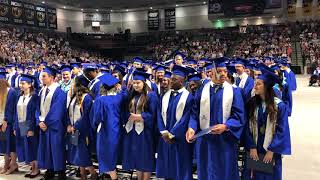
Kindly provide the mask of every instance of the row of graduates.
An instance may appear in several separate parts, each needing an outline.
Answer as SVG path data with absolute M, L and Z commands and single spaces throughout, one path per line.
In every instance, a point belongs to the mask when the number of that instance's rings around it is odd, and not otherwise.
M 245 172 L 245 179 L 281 179 L 281 155 L 290 154 L 290 136 L 288 122 L 288 114 L 289 106 L 286 100 L 276 97 L 276 89 L 274 85 L 282 83 L 272 69 L 262 65 L 258 65 L 262 73 L 256 77 L 256 84 L 254 89 L 251 93 L 250 100 L 246 100 L 245 88 L 251 79 L 247 77 L 242 88 L 232 84 L 232 77 L 228 75 L 228 69 L 224 59 L 219 58 L 213 65 L 207 67 L 206 72 L 210 79 L 203 79 L 198 75 L 189 76 L 190 93 L 184 86 L 190 70 L 180 65 L 173 66 L 172 75 L 166 71 L 160 84 L 160 91 L 152 90 L 152 84 L 147 73 L 137 67 L 127 75 L 128 79 L 127 83 L 123 83 L 109 74 L 98 75 L 97 68 L 94 64 L 86 64 L 84 68 L 84 74 L 75 77 L 69 96 L 62 91 L 58 84 L 53 81 L 58 71 L 48 66 L 43 70 L 42 77 L 43 86 L 39 94 L 32 93 L 34 77 L 27 75 L 22 75 L 20 82 L 21 93 L 18 98 L 15 91 L 6 83 L 5 77 L 0 80 L 2 86 L 6 85 L 6 98 L 3 110 L 4 116 L 1 127 L 6 136 L 6 141 L 1 141 L 1 153 L 5 153 L 5 166 L 1 172 L 9 174 L 18 168 L 15 162 L 17 151 L 19 161 L 32 162 L 32 171 L 28 176 L 33 177 L 39 173 L 37 166 L 42 169 L 47 169 L 44 179 L 51 179 L 56 171 L 60 178 L 66 178 L 64 173 L 66 160 L 80 167 L 82 178 L 85 178 L 85 167 L 89 168 L 92 177 L 97 177 L 90 159 L 92 148 L 96 149 L 100 173 L 109 173 L 113 179 L 118 178 L 115 169 L 120 158 L 124 170 L 137 169 L 139 179 L 149 179 L 152 171 L 156 171 L 157 177 L 171 179 L 192 179 L 193 145 L 195 149 L 199 179 L 239 179 L 237 159 L 238 141 L 243 137 L 246 147 L 252 158 L 257 159 L 257 153 L 265 154 L 265 163 L 275 159 L 275 173 L 271 175 L 257 172 Z M 79 134 L 77 145 L 66 141 L 65 134 Z M 195 143 L 193 137 L 196 132 L 210 128 L 211 133 L 198 138 Z M 192 88 L 192 81 L 201 81 L 200 85 Z M 234 65 L 238 73 L 239 69 L 235 66 L 245 65 L 240 61 Z M 123 71 L 119 70 L 116 76 L 124 76 Z M 164 69 L 157 67 L 159 72 Z M 245 108 L 245 104 L 252 105 Z M 65 152 L 66 143 L 68 148 Z M 280 93 L 285 92 L 281 89 Z

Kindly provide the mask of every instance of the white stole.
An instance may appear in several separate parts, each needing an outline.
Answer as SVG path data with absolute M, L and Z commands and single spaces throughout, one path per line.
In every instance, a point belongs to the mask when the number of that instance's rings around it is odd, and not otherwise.
M 92 83 L 89 87 L 90 90 L 92 90 L 95 84 L 101 80 L 97 79 L 94 79 Z
M 135 130 L 139 136 L 143 131 L 144 129 L 144 124 L 143 120 L 138 122 L 137 121 L 133 122 L 129 120 L 128 120 L 125 126 L 126 132 L 129 133 L 133 128 L 133 124 L 135 124 Z M 137 103 L 137 107 L 139 105 L 140 99 L 140 97 Z
M 69 108 L 69 114 L 70 120 L 73 126 L 81 117 L 81 103 L 80 105 L 76 103 L 76 98 L 77 100 L 76 95 L 71 101 Z M 84 99 L 87 94 L 84 94 L 83 99 Z
M 40 116 L 39 119 L 41 122 L 45 121 L 45 119 L 47 115 L 50 110 L 51 105 L 51 101 L 54 93 L 57 87 L 58 89 L 59 85 L 58 83 L 52 83 L 54 84 L 50 85 L 50 88 L 46 86 L 46 87 L 42 89 L 41 96 L 40 112 Z M 45 96 L 47 88 L 50 90 L 46 97 Z
M 24 122 L 26 121 L 27 113 L 27 107 L 30 100 L 32 96 L 26 96 L 28 97 L 20 96 L 17 104 L 17 108 L 18 122 Z M 24 102 L 23 99 L 23 98 L 25 98 Z
M 200 125 L 201 131 L 210 127 L 210 102 L 210 87 L 213 86 L 213 82 L 211 81 L 204 85 L 201 96 L 200 105 L 200 111 L 199 115 Z M 223 124 L 225 123 L 230 116 L 231 112 L 231 109 L 233 101 L 233 89 L 232 85 L 227 82 L 223 82 L 223 100 L 222 104 L 223 114 Z
M 245 86 L 245 84 L 248 78 L 248 74 L 244 73 L 241 75 L 241 80 L 239 84 L 239 88 L 242 88 L 242 90 Z
M 4 120 L 5 114 L 6 105 L 3 110 L 1 108 L 0 111 L 0 125 L 2 125 Z M 7 88 L 7 94 L 8 92 L 7 97 L 9 94 L 10 87 Z
M 265 133 L 265 138 L 264 140 L 263 147 L 267 152 L 268 150 L 268 148 L 271 143 L 273 139 L 273 129 L 275 126 L 274 121 L 273 124 L 270 120 L 270 116 L 268 113 L 267 119 Z M 254 140 L 255 142 L 255 144 L 257 144 L 258 136 L 258 124 L 256 124 L 256 127 L 253 127 L 251 125 L 250 129 L 253 130 L 251 129 L 255 128 L 255 129 L 257 133 L 257 134 Z M 274 100 L 276 107 L 278 107 L 278 105 L 281 101 L 282 102 L 279 98 L 275 97 Z M 254 113 L 254 116 L 257 121 L 258 119 L 258 115 L 259 107 L 257 107 Z M 265 112 L 265 104 L 263 104 L 263 108 Z
M 151 90 L 152 90 L 152 85 L 150 80 L 146 79 L 146 83 Z
M 16 79 L 15 80 L 15 88 L 19 88 L 19 86 L 21 75 L 17 75 Z
M 187 98 L 188 98 L 189 92 L 186 88 L 183 87 L 183 88 L 179 90 L 179 93 L 183 92 L 178 102 L 176 109 L 176 122 L 174 126 L 180 121 L 183 114 L 183 113 L 185 106 Z M 164 95 L 162 101 L 162 106 L 161 113 L 164 124 L 166 127 L 167 121 L 167 111 L 172 90 L 168 90 Z

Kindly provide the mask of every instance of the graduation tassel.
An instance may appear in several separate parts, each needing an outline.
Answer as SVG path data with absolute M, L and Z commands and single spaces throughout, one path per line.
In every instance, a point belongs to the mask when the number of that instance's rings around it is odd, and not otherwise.
M 253 179 L 253 169 L 251 169 L 251 173 L 250 178 Z

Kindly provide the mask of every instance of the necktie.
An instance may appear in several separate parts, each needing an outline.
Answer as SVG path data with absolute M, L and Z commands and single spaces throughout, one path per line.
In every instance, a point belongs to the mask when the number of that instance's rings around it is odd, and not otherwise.
M 175 96 L 180 92 L 176 91 L 172 91 L 171 93 L 171 97 L 172 95 Z
M 222 88 L 222 87 L 221 83 L 220 85 L 214 85 L 214 91 L 215 93 L 219 90 L 218 89 Z
M 239 76 L 236 80 L 236 84 L 238 87 L 241 81 L 240 77 Z
M 50 91 L 47 87 L 46 89 L 44 101 L 45 102 L 47 96 Z

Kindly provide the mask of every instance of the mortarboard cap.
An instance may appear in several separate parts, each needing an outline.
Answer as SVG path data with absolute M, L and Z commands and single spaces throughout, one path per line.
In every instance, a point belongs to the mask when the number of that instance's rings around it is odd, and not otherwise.
M 119 81 L 119 80 L 110 74 L 108 73 L 107 73 L 103 74 L 103 75 L 99 77 L 100 82 L 105 86 L 108 88 L 106 89 L 111 89 L 115 85 L 120 82 Z
M 182 66 L 176 65 L 174 65 L 172 69 L 172 74 L 177 75 L 182 77 L 186 77 L 189 73 L 189 70 L 186 68 Z
M 133 73 L 133 80 L 139 80 L 144 81 L 150 77 L 150 74 L 147 73 L 143 71 L 139 70 L 135 70 Z M 141 69 L 140 67 L 139 69 Z
M 42 71 L 48 73 L 50 75 L 55 76 L 60 73 L 59 72 L 58 70 L 53 68 L 53 67 L 46 66 L 46 68 Z

